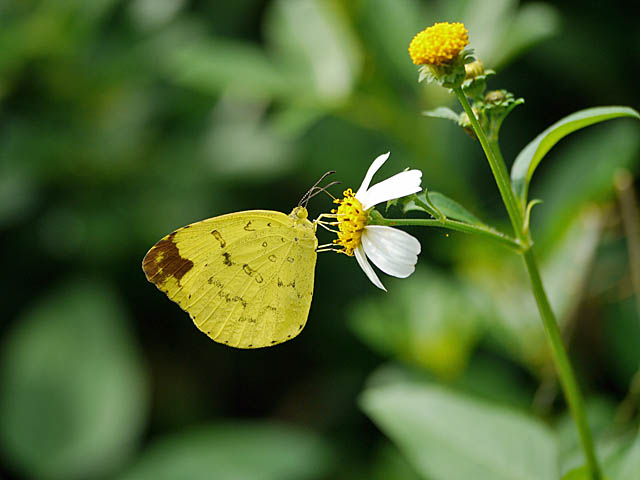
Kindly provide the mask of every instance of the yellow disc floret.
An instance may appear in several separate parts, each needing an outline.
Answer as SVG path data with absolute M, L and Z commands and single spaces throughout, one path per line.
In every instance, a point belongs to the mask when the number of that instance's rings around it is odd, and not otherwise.
M 469 44 L 468 32 L 463 23 L 455 23 L 441 22 L 427 28 L 416 35 L 411 42 L 409 48 L 409 53 L 414 64 L 419 65 L 435 65 L 437 66 L 449 63 L 456 58 L 463 49 Z
M 332 242 L 343 247 L 342 253 L 352 256 L 355 249 L 360 245 L 362 233 L 367 223 L 368 217 L 364 211 L 361 203 L 355 196 L 351 189 L 348 189 L 343 192 L 344 198 L 333 201 L 341 206 L 331 212 L 335 214 L 338 221 L 338 238 Z

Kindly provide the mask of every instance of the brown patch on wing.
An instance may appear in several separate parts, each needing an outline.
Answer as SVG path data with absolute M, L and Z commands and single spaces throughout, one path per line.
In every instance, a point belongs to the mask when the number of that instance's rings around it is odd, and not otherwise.
M 168 277 L 173 277 L 179 282 L 182 277 L 194 266 L 191 260 L 181 257 L 178 249 L 174 241 L 175 231 L 167 237 L 159 241 L 144 257 L 142 266 L 146 276 L 149 281 L 159 286 L 163 285 Z

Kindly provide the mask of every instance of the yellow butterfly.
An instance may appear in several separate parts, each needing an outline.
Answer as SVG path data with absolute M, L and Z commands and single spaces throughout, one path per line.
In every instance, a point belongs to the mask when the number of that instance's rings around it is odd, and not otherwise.
M 316 186 L 329 172 L 318 181 L 289 215 L 275 211 L 257 210 L 232 213 L 208 219 L 185 226 L 166 236 L 153 246 L 143 259 L 142 267 L 146 277 L 190 315 L 196 326 L 216 342 L 239 348 L 259 348 L 284 342 L 298 335 L 306 323 L 312 298 L 318 241 L 315 234 L 316 226 L 308 218 L 307 209 L 301 204 L 324 189 Z

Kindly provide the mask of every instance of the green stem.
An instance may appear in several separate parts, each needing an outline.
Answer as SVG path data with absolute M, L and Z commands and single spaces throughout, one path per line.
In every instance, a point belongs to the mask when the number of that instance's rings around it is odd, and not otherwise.
M 523 247 L 520 252 L 524 259 L 531 282 L 531 286 L 540 314 L 561 384 L 579 434 L 581 445 L 585 455 L 591 480 L 602 480 L 601 471 L 596 457 L 591 433 L 587 421 L 583 400 L 564 346 L 558 326 L 542 283 L 538 268 L 532 248 L 532 242 L 528 226 L 524 226 L 523 207 L 519 203 L 514 195 L 504 161 L 498 147 L 497 138 L 490 143 L 462 90 L 459 86 L 453 90 L 469 118 L 477 137 L 481 144 L 489 163 L 514 229 L 515 235 Z
M 391 219 L 379 217 L 369 217 L 373 219 L 372 224 L 392 226 L 429 226 L 440 227 L 462 232 L 476 234 L 487 238 L 511 249 L 518 253 L 522 253 L 522 245 L 515 239 L 487 226 L 479 226 L 453 220 L 446 218 L 442 219 Z
M 558 372 L 559 378 L 579 433 L 581 445 L 586 457 L 587 465 L 593 480 L 601 480 L 602 476 L 595 452 L 592 436 L 588 425 L 584 403 L 567 354 L 563 344 L 562 337 L 546 294 L 541 280 L 533 250 L 530 248 L 522 253 L 531 282 L 531 286 L 539 310 L 546 335 L 551 347 L 552 356 Z
M 477 137 L 481 144 L 489 163 L 515 232 L 519 240 L 525 245 L 530 245 L 530 240 L 523 231 L 523 219 L 522 210 L 513 192 L 505 164 L 497 157 L 477 119 L 468 101 L 461 88 L 459 87 L 452 89 L 469 118 Z

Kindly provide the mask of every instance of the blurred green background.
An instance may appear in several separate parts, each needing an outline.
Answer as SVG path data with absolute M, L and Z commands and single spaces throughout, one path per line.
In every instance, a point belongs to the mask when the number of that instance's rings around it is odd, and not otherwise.
M 502 127 L 502 144 L 508 165 L 522 147 L 547 126 L 575 110 L 598 105 L 638 105 L 639 29 L 625 2 L 536 2 L 460 0 L 237 0 L 228 3 L 193 0 L 3 0 L 0 4 L 0 249 L 3 270 L 0 367 L 0 477 L 22 479 L 364 479 L 551 478 L 582 464 L 520 260 L 505 250 L 460 234 L 434 229 L 410 229 L 424 246 L 416 273 L 406 281 L 382 277 L 389 294 L 372 286 L 351 257 L 319 254 L 314 298 L 307 327 L 297 339 L 273 348 L 242 352 L 216 344 L 196 329 L 187 315 L 145 280 L 140 261 L 154 242 L 177 227 L 222 213 L 258 208 L 288 212 L 322 173 L 333 168 L 344 186 L 357 187 L 371 161 L 382 152 L 392 151 L 379 179 L 411 166 L 423 170 L 423 185 L 456 199 L 481 218 L 507 230 L 506 216 L 479 145 L 453 124 L 419 115 L 444 103 L 456 108 L 446 90 L 419 84 L 406 50 L 413 34 L 437 21 L 464 21 L 474 48 L 487 67 L 498 71 L 488 88 L 505 88 L 526 99 Z M 531 193 L 545 202 L 534 210 L 533 229 L 546 283 L 584 390 L 601 455 L 622 478 L 632 479 L 640 456 L 632 379 L 640 363 L 640 324 L 624 226 L 633 219 L 621 215 L 612 178 L 620 167 L 636 173 L 640 150 L 639 127 L 631 120 L 617 120 L 579 132 L 558 144 L 538 170 Z M 329 199 L 318 196 L 309 205 L 313 217 L 332 208 Z M 480 458 L 499 469 L 483 476 Z M 320 231 L 321 244 L 332 239 Z

